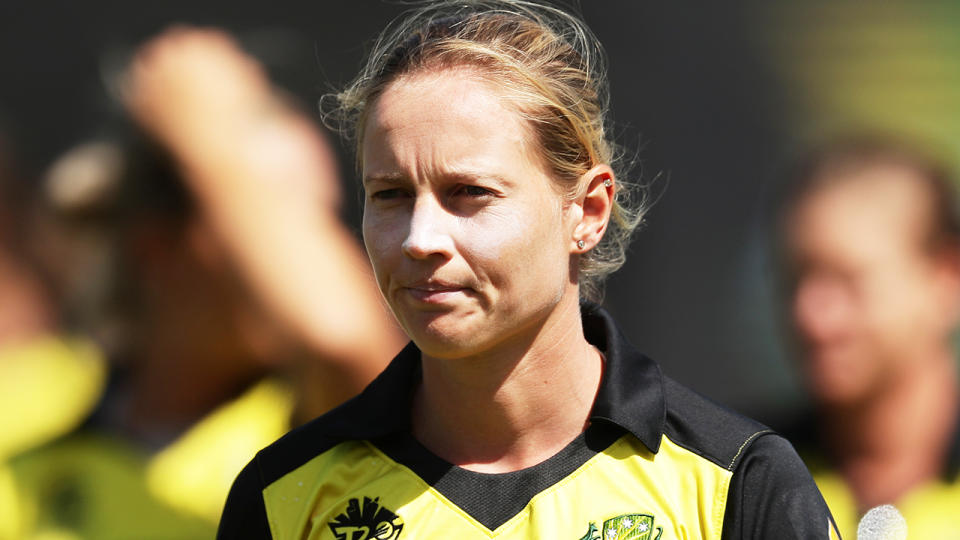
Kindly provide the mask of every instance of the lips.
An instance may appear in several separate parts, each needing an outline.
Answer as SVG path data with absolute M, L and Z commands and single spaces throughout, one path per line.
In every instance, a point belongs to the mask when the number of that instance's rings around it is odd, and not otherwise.
M 464 287 L 458 284 L 437 280 L 428 280 L 407 285 L 401 288 L 406 292 L 414 299 L 420 302 L 431 304 L 441 304 L 451 300 L 471 290 L 469 287 Z

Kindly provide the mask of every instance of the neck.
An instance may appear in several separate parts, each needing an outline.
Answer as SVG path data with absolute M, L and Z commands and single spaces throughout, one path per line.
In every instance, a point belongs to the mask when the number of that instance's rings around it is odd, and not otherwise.
M 567 295 L 531 336 L 506 344 L 483 356 L 452 361 L 423 357 L 423 382 L 415 397 L 413 421 L 414 436 L 431 451 L 450 462 L 470 470 L 494 473 L 515 471 L 540 463 L 558 452 L 580 434 L 585 428 L 600 381 L 602 369 L 601 354 L 584 339 L 576 292 Z
M 956 367 L 949 350 L 945 348 L 925 360 L 912 363 L 904 372 L 891 379 L 887 388 L 856 404 L 831 408 L 826 415 L 826 431 L 840 465 L 841 472 L 852 488 L 862 511 L 883 503 L 894 503 L 913 488 L 938 476 L 942 471 L 944 460 L 957 424 L 958 392 Z

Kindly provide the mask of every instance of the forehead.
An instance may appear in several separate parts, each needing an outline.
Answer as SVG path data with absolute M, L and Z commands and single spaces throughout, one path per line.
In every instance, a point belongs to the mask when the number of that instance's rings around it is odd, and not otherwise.
M 422 168 L 428 160 L 437 165 L 454 163 L 491 166 L 490 161 L 529 160 L 531 156 L 529 152 L 532 131 L 528 123 L 502 91 L 486 80 L 475 70 L 468 68 L 449 68 L 444 70 L 419 72 L 402 76 L 389 84 L 372 105 L 366 122 L 362 144 L 364 175 L 370 174 L 372 169 L 405 165 L 391 161 L 417 159 Z
M 788 238 L 792 249 L 808 255 L 828 251 L 851 257 L 876 255 L 882 252 L 910 252 L 919 248 L 926 229 L 929 225 L 931 207 L 930 194 L 916 173 L 906 168 L 893 165 L 878 165 L 858 170 L 839 173 L 833 178 L 825 178 L 823 183 L 797 202 L 788 220 Z

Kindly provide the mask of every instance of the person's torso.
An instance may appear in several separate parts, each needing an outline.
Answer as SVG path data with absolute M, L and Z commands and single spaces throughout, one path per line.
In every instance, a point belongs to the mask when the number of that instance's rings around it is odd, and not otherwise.
M 399 540 L 404 538 L 513 539 L 625 540 L 718 539 L 722 527 L 731 472 L 664 438 L 658 454 L 654 454 L 628 433 L 579 464 L 562 459 L 541 465 L 541 474 L 554 477 L 550 484 L 530 496 L 528 471 L 503 475 L 484 475 L 459 470 L 453 483 L 442 472 L 418 474 L 367 440 L 341 443 L 280 478 L 262 491 L 274 539 L 349 540 Z M 513 515 L 485 511 L 487 506 L 520 508 Z M 500 476 L 495 482 L 485 481 Z

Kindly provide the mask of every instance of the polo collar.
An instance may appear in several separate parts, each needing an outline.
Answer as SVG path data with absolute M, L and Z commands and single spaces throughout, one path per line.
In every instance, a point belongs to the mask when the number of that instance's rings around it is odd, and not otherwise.
M 605 354 L 605 362 L 603 375 L 590 417 L 593 422 L 600 421 L 614 424 L 628 431 L 654 453 L 658 452 L 664 429 L 666 412 L 662 375 L 659 367 L 654 361 L 638 352 L 622 333 L 609 313 L 596 305 L 584 304 L 581 309 L 585 335 L 588 341 Z
M 664 428 L 666 411 L 661 370 L 655 362 L 636 351 L 619 329 L 610 314 L 598 306 L 585 303 L 581 307 L 583 326 L 586 339 L 604 354 L 605 360 L 602 378 L 590 417 L 591 422 L 613 424 L 630 433 L 639 440 L 653 453 L 658 452 Z M 344 405 L 342 412 L 353 418 L 364 418 L 361 426 L 354 421 L 342 426 L 351 438 L 372 439 L 402 431 L 409 431 L 411 427 L 410 415 L 414 392 L 421 379 L 421 353 L 412 341 L 398 354 L 387 368 L 358 397 Z

